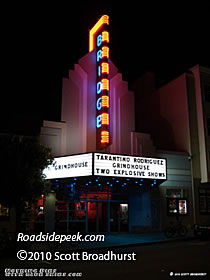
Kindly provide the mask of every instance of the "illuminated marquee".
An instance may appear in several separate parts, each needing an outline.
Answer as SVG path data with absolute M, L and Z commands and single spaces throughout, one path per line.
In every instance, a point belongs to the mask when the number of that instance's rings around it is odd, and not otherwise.
M 70 156 L 60 157 L 54 159 L 54 163 L 43 170 L 43 175 L 44 175 L 46 179 L 69 178 L 73 177 L 90 176 L 92 175 L 92 153 L 86 153 L 88 154 L 83 154 Z
M 50 179 L 67 178 L 89 176 L 104 176 L 131 178 L 140 179 L 167 180 L 167 166 L 166 159 L 160 158 L 151 158 L 132 156 L 122 155 L 116 154 L 94 153 L 84 153 L 86 154 L 75 155 L 55 158 L 53 164 L 44 169 L 43 173 L 46 179 Z M 182 203 L 182 211 L 184 211 L 185 206 L 183 200 L 179 203 Z M 107 137 L 104 133 L 103 137 L 106 138 Z
M 166 163 L 166 159 L 156 158 L 149 158 L 133 156 L 128 156 L 116 154 L 112 154 L 94 153 L 94 175 L 99 176 L 123 177 L 132 178 L 150 179 L 159 180 L 167 180 Z
M 109 41 L 109 31 L 108 33 L 109 18 L 106 14 L 99 19 L 99 20 L 89 32 L 89 53 L 96 47 L 96 137 L 97 149 L 102 149 L 110 144 L 110 116 L 109 109 L 110 105 L 109 92 L 109 49 L 108 45 Z

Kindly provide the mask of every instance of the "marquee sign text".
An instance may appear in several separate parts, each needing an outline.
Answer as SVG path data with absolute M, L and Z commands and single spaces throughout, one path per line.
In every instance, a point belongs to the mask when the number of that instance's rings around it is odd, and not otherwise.
M 132 156 L 128 156 L 115 154 L 93 153 L 84 154 L 62 157 L 55 158 L 54 164 L 48 166 L 43 172 L 47 180 L 48 179 L 69 178 L 73 177 L 88 176 L 96 175 L 94 176 L 107 176 L 118 177 L 142 179 L 167 180 L 166 171 L 166 159 L 160 158 L 151 158 Z

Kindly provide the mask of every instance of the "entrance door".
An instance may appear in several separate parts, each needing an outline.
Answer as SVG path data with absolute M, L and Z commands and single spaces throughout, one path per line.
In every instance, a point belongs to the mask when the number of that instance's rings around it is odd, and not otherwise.
M 99 201 L 90 201 L 92 202 L 88 202 L 88 231 L 91 232 L 106 232 L 107 230 L 107 202 Z
M 108 230 L 108 203 L 106 202 L 98 202 L 101 203 L 101 216 L 97 217 L 99 218 L 99 231 L 102 232 L 107 232 Z
M 158 230 L 160 230 L 161 226 L 160 215 L 160 200 L 158 199 L 153 199 L 151 200 L 151 204 L 152 220 L 152 228 Z
M 96 219 L 98 211 L 98 205 L 96 201 L 91 201 L 93 202 L 88 202 L 88 232 L 95 232 L 97 227 L 97 219 Z
M 56 215 L 55 228 L 57 232 L 74 232 L 79 231 L 84 232 L 86 228 L 86 217 L 87 213 L 86 208 L 86 203 L 81 201 L 82 202 L 74 203 L 76 202 L 71 202 L 57 201 L 56 204 Z
M 127 232 L 128 230 L 128 204 L 126 203 L 115 202 L 111 202 L 110 217 L 110 228 L 111 232 Z
M 129 230 L 128 225 L 128 203 L 121 203 L 120 206 L 120 231 L 123 232 L 127 232 Z

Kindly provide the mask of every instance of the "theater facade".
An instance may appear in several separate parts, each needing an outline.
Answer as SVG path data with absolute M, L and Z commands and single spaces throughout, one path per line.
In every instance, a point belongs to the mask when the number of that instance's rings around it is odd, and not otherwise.
M 149 134 L 135 131 L 135 99 L 134 92 L 128 89 L 128 83 L 124 81 L 121 74 L 110 58 L 109 17 L 104 14 L 89 32 L 89 52 L 74 65 L 74 69 L 69 71 L 69 76 L 63 79 L 62 92 L 61 122 L 44 121 L 40 135 L 40 142 L 44 145 L 51 148 L 55 161 L 53 165 L 44 170 L 44 175 L 52 184 L 52 191 L 46 195 L 44 200 L 45 226 L 45 231 L 64 231 L 79 230 L 89 232 L 136 232 L 161 231 L 167 224 L 169 219 L 177 214 L 188 216 L 188 222 L 192 219 L 188 206 L 188 200 L 191 196 L 191 169 L 187 154 L 181 153 L 157 151 Z M 172 201 L 167 199 L 171 197 Z

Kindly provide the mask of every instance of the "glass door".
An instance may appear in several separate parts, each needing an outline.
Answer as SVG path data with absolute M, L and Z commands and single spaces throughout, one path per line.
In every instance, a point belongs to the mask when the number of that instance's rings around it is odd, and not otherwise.
M 111 200 L 110 217 L 110 228 L 111 232 L 128 232 L 128 203 L 112 202 Z

